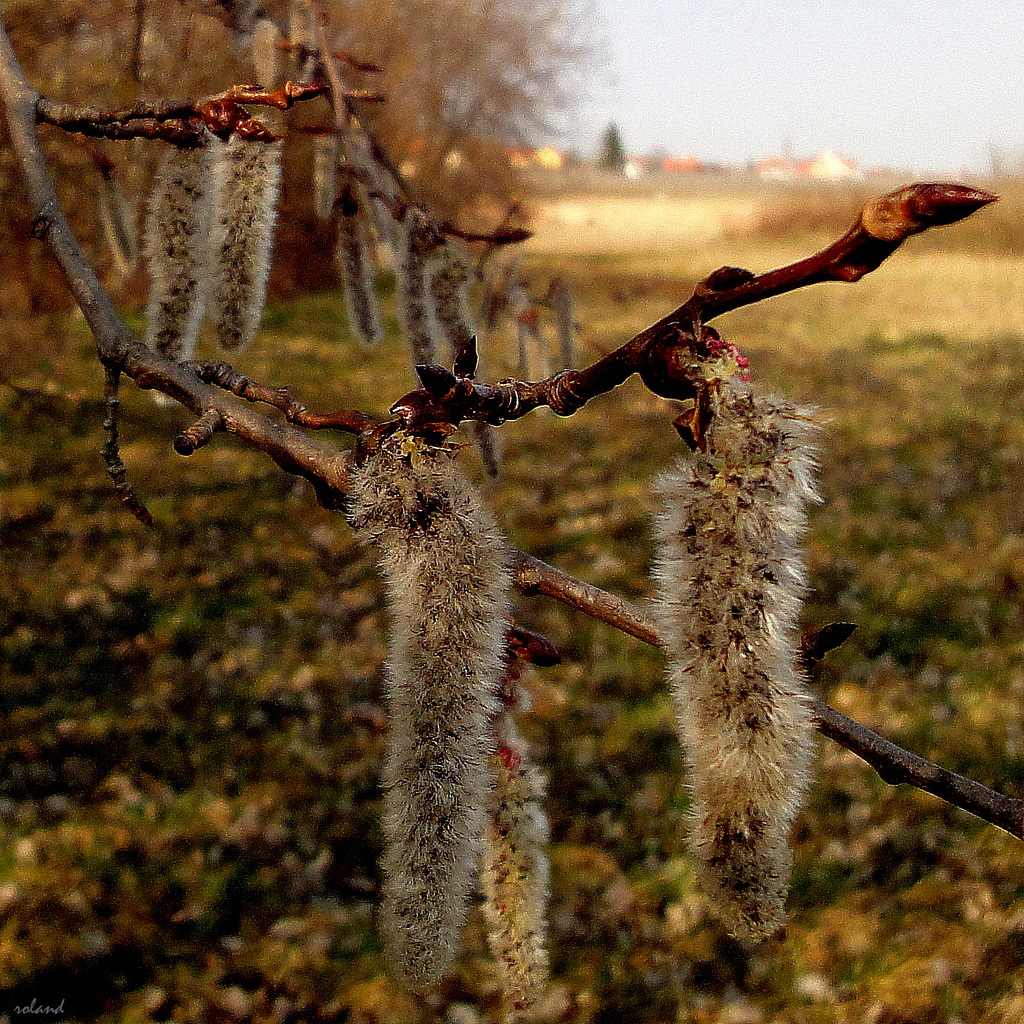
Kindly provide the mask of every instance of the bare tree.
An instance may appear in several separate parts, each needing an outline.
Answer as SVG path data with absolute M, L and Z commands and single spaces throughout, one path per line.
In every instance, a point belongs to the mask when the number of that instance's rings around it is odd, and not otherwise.
M 272 89 L 238 85 L 199 99 L 94 107 L 45 100 L 23 75 L 6 34 L 0 33 L 0 79 L 11 142 L 31 211 L 32 232 L 51 252 L 92 332 L 107 382 L 104 456 L 121 500 L 144 522 L 150 516 L 129 481 L 118 449 L 118 386 L 123 376 L 184 406 L 195 419 L 172 443 L 179 455 L 193 455 L 226 432 L 312 485 L 321 506 L 345 512 L 360 541 L 373 549 L 387 583 L 392 626 L 387 681 L 389 718 L 382 924 L 390 970 L 429 1005 L 456 955 L 479 860 L 494 954 L 502 962 L 503 1015 L 514 1020 L 544 989 L 543 908 L 547 884 L 540 782 L 512 716 L 524 709 L 516 662 L 548 664 L 559 657 L 552 644 L 509 621 L 507 590 L 544 595 L 650 644 L 666 648 L 684 741 L 698 782 L 691 844 L 705 886 L 733 935 L 748 941 L 773 936 L 783 921 L 789 859 L 787 836 L 808 779 L 809 732 L 814 728 L 859 756 L 889 783 L 909 783 L 1024 839 L 1024 804 L 902 749 L 804 691 L 807 672 L 850 633 L 845 623 L 798 637 L 795 620 L 803 574 L 798 552 L 804 502 L 813 497 L 810 414 L 749 384 L 745 359 L 707 323 L 725 312 L 817 282 L 854 282 L 875 269 L 915 233 L 963 219 L 996 198 L 985 191 L 949 184 L 915 184 L 872 200 L 842 237 L 818 254 L 761 275 L 727 266 L 707 276 L 680 306 L 583 370 L 563 369 L 541 380 L 479 381 L 476 339 L 461 321 L 467 307 L 454 292 L 465 286 L 469 269 L 451 272 L 451 239 L 473 235 L 410 201 L 401 175 L 355 107 L 367 96 L 345 76 L 365 63 L 331 55 L 335 44 L 325 6 L 308 3 L 315 20 L 305 43 L 315 80 Z M 160 232 L 150 248 L 151 276 L 180 266 L 183 247 L 200 268 L 151 307 L 166 312 L 165 335 L 190 331 L 200 294 L 218 315 L 262 305 L 262 271 L 238 275 L 227 299 L 191 280 L 247 258 L 267 234 L 251 208 L 254 192 L 222 185 L 210 199 L 213 244 L 184 216 L 181 196 L 227 174 L 241 149 L 248 183 L 270 179 L 277 138 L 251 110 L 291 107 L 327 93 L 337 132 L 351 159 L 349 201 L 367 217 L 373 204 L 404 226 L 408 321 L 427 334 L 438 319 L 451 343 L 450 369 L 433 361 L 416 365 L 421 386 L 395 399 L 385 417 L 358 410 L 313 414 L 287 390 L 250 380 L 224 362 L 186 360 L 174 345 L 147 347 L 125 327 L 62 210 L 38 136 L 40 123 L 92 137 L 158 139 L 178 156 L 199 153 L 221 168 L 214 174 L 176 166 L 159 179 L 151 209 Z M 566 417 L 636 375 L 653 394 L 686 404 L 673 423 L 682 441 L 678 468 L 662 480 L 661 598 L 649 612 L 511 547 L 461 471 L 449 435 L 463 421 L 496 427 L 545 407 Z M 433 116 L 471 131 L 493 132 L 501 80 L 478 93 L 457 72 L 470 55 L 456 47 L 446 57 L 421 55 L 402 71 L 430 94 Z M 512 48 L 491 61 L 510 92 L 525 87 L 513 72 L 530 41 L 504 38 Z M 278 1007 L 276 1019 L 333 1019 L 325 1007 Z M 311 435 L 327 426 L 354 435 L 354 446 L 341 450 Z M 228 986 L 221 1011 L 246 1019 L 253 1007 Z M 246 29 L 245 5 L 220 4 L 217 11 L 236 32 Z M 502 229 L 474 238 L 486 248 L 520 237 Z M 255 204 L 265 213 L 274 204 L 273 189 L 259 187 Z M 469 22 L 501 7 L 460 5 Z M 401 56 L 384 48 L 375 59 L 401 65 Z M 556 19 L 562 8 L 552 3 L 537 10 Z

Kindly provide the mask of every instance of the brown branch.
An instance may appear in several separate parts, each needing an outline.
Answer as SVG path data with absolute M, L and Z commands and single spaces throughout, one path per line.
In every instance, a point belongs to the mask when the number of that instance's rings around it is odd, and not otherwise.
M 322 83 L 297 83 L 289 81 L 273 91 L 257 85 L 234 85 L 220 93 L 196 100 L 162 101 L 109 110 L 54 102 L 40 97 L 36 105 L 36 120 L 75 133 L 111 139 L 149 138 L 160 139 L 180 146 L 201 144 L 203 125 L 222 139 L 233 132 L 247 138 L 273 141 L 276 137 L 263 123 L 251 117 L 243 105 L 262 105 L 284 110 L 301 101 L 323 95 L 329 87 Z M 350 90 L 356 98 L 368 100 L 383 100 L 382 94 L 365 90 Z
M 317 56 L 330 84 L 329 97 L 335 120 L 335 127 L 340 137 L 344 138 L 348 130 L 348 123 L 351 119 L 357 122 L 366 139 L 373 157 L 388 173 L 403 197 L 410 196 L 410 190 L 402 175 L 378 140 L 357 115 L 353 100 L 348 97 L 348 90 L 341 76 L 334 53 L 330 46 L 329 33 L 329 19 L 324 5 L 317 0 L 303 0 L 312 13 L 319 51 Z
M 19 166 L 33 220 L 33 235 L 45 240 L 63 272 L 73 296 L 93 334 L 98 356 L 103 364 L 134 379 L 140 387 L 158 389 L 200 415 L 210 408 L 219 411 L 226 429 L 261 450 L 285 470 L 310 479 L 322 504 L 330 509 L 342 507 L 350 456 L 313 440 L 296 428 L 272 421 L 200 380 L 192 370 L 149 350 L 136 339 L 120 319 L 70 227 L 57 199 L 53 181 L 39 146 L 36 124 L 36 107 L 40 95 L 27 83 L 5 31 L 0 23 L 0 86 L 12 147 Z
M 417 430 L 420 416 L 457 423 L 466 418 L 495 423 L 520 417 L 541 406 L 547 406 L 560 415 L 571 415 L 593 398 L 615 388 L 636 373 L 653 393 L 670 399 L 692 399 L 705 384 L 700 365 L 710 357 L 717 358 L 725 347 L 716 330 L 704 326 L 705 322 L 726 312 L 803 286 L 828 281 L 854 282 L 877 267 L 909 237 L 932 227 L 954 223 L 997 199 L 989 192 L 952 184 L 925 183 L 908 186 L 870 201 L 847 233 L 823 251 L 788 266 L 759 275 L 736 268 L 720 268 L 697 285 L 692 296 L 678 308 L 590 366 L 581 370 L 564 370 L 536 383 L 506 380 L 495 385 L 475 384 L 472 390 L 452 387 L 447 395 L 419 392 L 402 397 L 392 410 L 410 429 Z
M 191 369 L 205 382 L 225 390 L 250 402 L 267 404 L 281 411 L 288 421 L 310 429 L 338 429 L 358 434 L 379 424 L 377 418 L 355 410 L 340 410 L 332 413 L 320 414 L 310 412 L 304 404 L 295 399 L 289 387 L 277 387 L 261 384 L 235 371 L 228 363 L 218 360 L 193 360 L 183 364 Z
M 174 449 L 179 455 L 188 456 L 192 454 L 197 450 L 211 442 L 216 432 L 224 428 L 224 422 L 220 413 L 215 409 L 208 409 L 196 421 L 174 440 L 173 445 Z
M 395 220 L 401 220 L 406 210 L 411 192 L 403 176 L 374 135 L 365 125 L 354 109 L 353 100 L 372 98 L 360 95 L 345 86 L 337 65 L 338 59 L 361 71 L 383 72 L 377 66 L 357 63 L 347 53 L 331 51 L 328 33 L 330 25 L 326 10 L 320 0 L 304 0 L 313 13 L 319 50 L 316 54 L 330 83 L 330 94 L 338 135 L 345 136 L 350 119 L 356 121 L 369 146 L 373 158 L 386 170 L 398 189 L 398 198 L 385 195 L 372 188 L 372 182 L 365 182 L 372 198 L 381 200 Z M 521 242 L 532 236 L 532 232 L 505 227 L 504 223 L 492 233 L 472 232 L 446 221 L 432 226 L 442 234 L 468 241 L 485 242 L 492 246 L 501 246 Z
M 373 63 L 362 60 L 345 51 L 335 50 L 331 53 L 335 59 L 361 73 L 372 74 L 383 74 L 384 69 Z M 298 63 L 302 64 L 310 57 L 319 57 L 318 51 L 311 50 L 304 44 L 300 42 L 291 42 L 281 38 L 276 45 L 278 49 L 291 54 L 297 58 Z
M 1024 800 L 1006 796 L 980 783 L 945 769 L 900 747 L 869 728 L 847 717 L 819 698 L 811 696 L 810 703 L 820 732 L 855 754 L 872 767 L 884 781 L 892 785 L 905 783 L 930 793 L 999 827 L 1018 838 L 1024 839 Z M 652 616 L 643 609 L 614 595 L 609 594 L 531 556 L 516 551 L 513 564 L 513 583 L 523 594 L 544 594 L 654 646 L 664 646 L 664 641 Z
M 143 388 L 157 388 L 200 415 L 218 413 L 225 429 L 267 454 L 282 468 L 311 480 L 324 507 L 341 508 L 344 499 L 350 455 L 317 443 L 292 426 L 272 421 L 202 380 L 193 368 L 160 357 L 139 343 L 118 317 L 75 238 L 60 207 L 36 136 L 36 106 L 39 96 L 26 81 L 0 23 L 0 84 L 12 146 L 20 166 L 38 238 L 45 239 L 61 268 L 95 338 L 99 357 L 111 373 L 124 372 Z M 1024 801 L 1013 799 L 915 756 L 814 698 L 812 705 L 821 732 L 868 762 L 888 783 L 906 782 L 973 813 L 1024 839 Z M 544 594 L 654 646 L 663 645 L 655 621 L 646 611 L 523 553 L 514 553 L 512 566 L 515 585 L 525 594 Z M 571 395 L 583 396 L 596 379 L 611 380 L 633 366 L 621 379 L 636 371 L 633 353 L 655 329 L 651 328 L 582 374 L 566 376 Z M 511 382 L 508 394 L 518 396 L 521 388 L 534 389 L 544 398 L 551 382 L 529 385 Z M 806 268 L 790 273 L 790 287 L 810 282 Z M 720 285 L 727 277 L 720 274 L 709 279 Z M 467 378 L 456 378 L 461 391 Z M 512 405 L 512 398 L 501 396 L 501 402 Z
M 116 493 L 118 497 L 135 518 L 147 526 L 153 526 L 152 516 L 127 479 L 127 470 L 120 453 L 118 433 L 119 391 L 120 373 L 117 369 L 106 367 L 105 372 L 104 402 L 106 413 L 103 423 L 106 439 L 101 452 Z
M 461 228 L 450 221 L 444 221 L 438 225 L 438 230 L 445 235 L 467 241 L 487 243 L 491 248 L 520 243 L 532 237 L 534 232 L 521 228 L 511 228 L 500 226 L 491 232 L 476 232 Z

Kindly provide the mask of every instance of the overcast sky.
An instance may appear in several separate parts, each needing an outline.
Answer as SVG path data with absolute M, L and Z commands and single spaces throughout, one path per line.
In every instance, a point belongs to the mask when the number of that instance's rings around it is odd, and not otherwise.
M 712 0 L 593 0 L 602 24 L 603 51 L 591 102 L 582 108 L 568 141 L 586 153 L 595 153 L 601 129 L 612 120 L 620 126 L 628 152 L 642 153 L 656 148 L 734 165 L 781 152 L 787 143 L 798 158 L 830 148 L 852 157 L 865 167 L 884 166 L 923 173 L 955 170 L 975 174 L 987 172 L 993 145 L 1012 163 L 1024 158 L 1024 0 Z

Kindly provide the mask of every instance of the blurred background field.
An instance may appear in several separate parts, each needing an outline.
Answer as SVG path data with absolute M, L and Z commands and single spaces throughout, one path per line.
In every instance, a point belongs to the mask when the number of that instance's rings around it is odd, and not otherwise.
M 224 436 L 187 461 L 170 450 L 187 417 L 126 388 L 122 434 L 129 474 L 157 520 L 148 531 L 118 507 L 100 461 L 102 375 L 80 320 L 30 320 L 0 384 L 0 693 L 5 727 L 0 734 L 0 1016 L 28 1003 L 63 999 L 65 1021 L 490 1021 L 498 999 L 477 912 L 467 927 L 467 955 L 443 995 L 455 1009 L 418 1007 L 385 976 L 373 924 L 380 841 L 381 669 L 387 627 L 370 556 L 355 549 L 342 516 L 319 509 L 309 488 Z M 565 664 L 532 674 L 535 708 L 523 725 L 550 780 L 552 982 L 541 1021 L 733 1024 L 1008 1024 L 1024 1017 L 1024 861 L 1020 842 L 913 789 L 888 787 L 857 759 L 822 740 L 815 784 L 798 829 L 787 935 L 751 953 L 725 938 L 699 902 L 683 844 L 686 791 L 658 652 L 546 600 L 519 599 L 516 615 L 565 649 Z M 821 285 L 728 315 L 715 325 L 750 358 L 756 381 L 817 408 L 822 422 L 821 505 L 812 512 L 807 626 L 848 619 L 860 628 L 825 664 L 814 686 L 839 708 L 915 751 L 1016 796 L 1024 785 L 1024 384 L 1024 188 L 1010 180 L 992 185 L 1005 198 L 963 225 L 916 238 L 859 285 Z M 696 279 L 724 263 L 760 271 L 807 254 L 844 230 L 865 196 L 891 187 L 770 188 L 731 183 L 604 188 L 538 196 L 524 265 L 540 286 L 559 272 L 577 293 L 581 364 L 612 348 L 686 298 Z M 471 446 L 463 455 L 516 545 L 636 602 L 649 598 L 651 478 L 680 453 L 672 404 L 651 397 L 634 380 L 565 421 L 542 412 L 500 429 L 502 476 L 486 482 Z M 267 308 L 262 338 L 236 365 L 256 379 L 289 384 L 311 408 L 382 411 L 414 384 L 384 283 L 390 337 L 368 357 L 348 337 L 337 291 L 300 295 Z M 501 332 L 483 343 L 483 374 L 494 380 L 515 371 L 515 340 Z M 122 295 L 131 324 L 142 322 L 128 291 Z

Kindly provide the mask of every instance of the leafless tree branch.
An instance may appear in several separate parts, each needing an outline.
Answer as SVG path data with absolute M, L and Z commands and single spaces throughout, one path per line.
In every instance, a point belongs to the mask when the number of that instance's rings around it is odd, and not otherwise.
M 268 106 L 284 110 L 301 101 L 322 95 L 329 87 L 321 83 L 297 83 L 288 81 L 276 90 L 267 90 L 255 85 L 236 85 L 218 94 L 197 100 L 165 101 L 105 111 L 100 109 L 53 102 L 39 96 L 36 105 L 36 120 L 70 132 L 109 139 L 158 138 L 179 146 L 199 145 L 202 138 L 202 125 L 223 138 L 234 132 L 247 138 L 271 141 L 276 137 L 261 121 L 251 118 L 243 104 Z M 381 93 L 365 90 L 347 90 L 346 94 L 360 99 L 378 101 L 384 98 Z
M 905 783 L 930 793 L 1003 829 L 1018 838 L 1024 839 L 1024 800 L 1006 796 L 980 783 L 955 773 L 908 751 L 838 711 L 820 698 L 812 697 L 811 704 L 819 732 L 852 752 L 869 764 L 889 784 Z M 652 616 L 641 608 L 573 577 L 529 555 L 516 553 L 514 565 L 514 583 L 523 594 L 544 594 L 654 646 L 663 646 L 662 637 Z
M 593 398 L 615 388 L 636 373 L 653 393 L 672 399 L 694 399 L 703 382 L 698 364 L 722 344 L 717 332 L 703 324 L 724 313 L 803 286 L 828 281 L 855 282 L 878 266 L 910 236 L 936 226 L 955 223 L 998 198 L 985 191 L 954 184 L 926 183 L 908 186 L 870 201 L 846 234 L 820 252 L 788 266 L 759 275 L 737 268 L 723 267 L 700 282 L 685 303 L 590 366 L 580 370 L 564 370 L 536 383 L 510 380 L 489 384 L 450 380 L 447 388 L 422 389 L 402 397 L 392 410 L 412 430 L 422 422 L 477 420 L 494 423 L 517 418 L 545 405 L 560 415 L 571 415 Z
M 665 389 L 674 398 L 686 393 L 685 359 L 696 351 L 691 323 L 816 280 L 855 280 L 893 252 L 904 238 L 931 225 L 952 222 L 995 198 L 960 186 L 921 185 L 889 195 L 868 206 L 858 222 L 839 242 L 813 257 L 757 278 L 744 272 L 719 271 L 701 284 L 688 302 L 586 370 L 560 374 L 536 384 L 481 385 L 449 373 L 459 386 L 451 396 L 414 392 L 433 402 L 434 416 L 452 422 L 467 418 L 500 421 L 545 404 L 565 415 L 638 371 L 650 388 L 652 366 L 669 367 Z M 123 373 L 143 388 L 154 388 L 177 400 L 197 415 L 196 438 L 204 437 L 218 425 L 268 455 L 282 468 L 310 480 L 322 505 L 337 510 L 343 503 L 351 455 L 315 441 L 291 425 L 274 421 L 236 400 L 230 392 L 251 400 L 267 401 L 301 421 L 298 407 L 238 375 L 224 374 L 217 387 L 203 379 L 218 377 L 200 364 L 179 364 L 147 350 L 122 323 L 74 236 L 61 209 L 35 134 L 41 96 L 26 82 L 6 34 L 0 24 L 0 83 L 11 139 L 34 216 L 34 234 L 48 243 L 95 338 L 98 357 L 111 374 Z M 813 704 L 820 731 L 870 764 L 889 783 L 903 782 L 925 790 L 1024 839 L 1024 801 L 1007 797 L 912 754 L 817 699 Z M 514 583 L 523 593 L 546 595 L 650 644 L 662 645 L 654 619 L 643 609 L 577 579 L 527 554 L 514 554 Z M 416 426 L 425 404 L 402 412 L 400 419 Z

